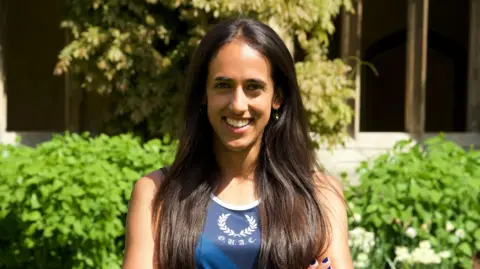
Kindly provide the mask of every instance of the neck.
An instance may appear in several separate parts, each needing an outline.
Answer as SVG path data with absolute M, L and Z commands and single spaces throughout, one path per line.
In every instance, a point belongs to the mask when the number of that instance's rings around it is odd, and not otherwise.
M 259 138 L 257 142 L 253 145 L 241 151 L 232 151 L 228 149 L 216 138 L 213 144 L 217 162 L 219 166 L 220 170 L 220 177 L 221 181 L 225 182 L 229 182 L 233 180 L 238 181 L 252 181 L 254 177 L 253 175 L 258 156 L 260 152 L 261 144 L 261 138 Z

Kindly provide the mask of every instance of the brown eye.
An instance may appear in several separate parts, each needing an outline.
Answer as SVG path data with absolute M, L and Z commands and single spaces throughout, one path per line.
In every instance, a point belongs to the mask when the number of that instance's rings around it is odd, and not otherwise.
M 224 82 L 219 82 L 221 83 L 216 83 L 214 87 L 216 88 L 223 89 L 229 88 L 230 86 L 229 84 Z
M 247 85 L 247 90 L 258 90 L 263 88 L 262 85 L 254 83 L 250 84 Z

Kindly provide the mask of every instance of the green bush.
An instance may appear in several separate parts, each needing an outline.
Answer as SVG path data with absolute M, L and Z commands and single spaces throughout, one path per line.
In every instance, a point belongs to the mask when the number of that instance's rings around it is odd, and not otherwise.
M 450 250 L 452 257 L 448 260 L 458 267 L 468 269 L 472 268 L 472 255 L 480 250 L 480 152 L 472 149 L 466 150 L 440 136 L 429 139 L 421 144 L 410 141 L 401 141 L 390 151 L 369 162 L 363 162 L 358 170 L 360 177 L 360 185 L 347 187 L 346 198 L 351 204 L 355 217 L 351 218 L 352 227 L 360 226 L 374 233 L 384 246 L 382 258 L 394 256 L 395 247 L 405 246 L 411 248 L 420 244 L 423 240 L 427 240 L 437 252 Z M 438 268 L 452 268 L 450 267 L 434 267 Z
M 329 145 L 342 143 L 352 118 L 353 111 L 345 101 L 354 97 L 353 84 L 348 75 L 349 67 L 341 60 L 332 61 L 326 58 L 329 37 L 335 30 L 333 20 L 342 7 L 351 10 L 351 0 L 310 0 L 296 1 L 262 0 L 237 1 L 225 0 L 143 0 L 139 1 L 119 0 L 69 0 L 69 15 L 61 25 L 71 33 L 72 40 L 59 54 L 59 59 L 55 69 L 56 74 L 73 73 L 84 89 L 107 95 L 113 106 L 106 119 L 105 132 L 112 133 L 122 132 L 127 128 L 146 137 L 160 136 L 165 133 L 175 134 L 181 124 L 176 115 L 181 113 L 183 94 L 181 90 L 185 77 L 185 71 L 195 47 L 212 25 L 226 18 L 242 15 L 254 18 L 271 25 L 289 45 L 294 55 L 304 101 L 308 103 L 307 108 L 313 132 L 321 131 L 321 136 L 315 137 L 316 142 Z M 319 97 L 321 101 L 315 102 Z
M 85 135 L 74 135 L 66 134 L 55 138 L 34 148 L 23 146 L 0 145 L 0 268 L 50 268 L 119 268 L 123 257 L 124 239 L 124 223 L 130 194 L 134 181 L 149 172 L 172 162 L 176 144 L 167 139 L 163 141 L 153 140 L 144 144 L 130 135 L 122 135 L 114 137 L 101 136 L 94 138 Z

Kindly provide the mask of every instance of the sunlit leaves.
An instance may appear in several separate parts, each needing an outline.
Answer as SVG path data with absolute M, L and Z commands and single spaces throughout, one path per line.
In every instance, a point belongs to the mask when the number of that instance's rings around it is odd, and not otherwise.
M 41 144 L 35 149 L 23 146 L 0 145 L 0 152 L 9 153 L 0 159 L 0 242 L 0 267 L 13 268 L 119 268 L 122 257 L 125 215 L 127 211 L 127 204 L 134 181 L 149 172 L 171 163 L 175 149 L 174 141 L 152 140 L 145 144 L 129 135 L 112 137 L 102 136 L 93 139 L 87 135 L 71 135 L 67 134 Z
M 342 142 L 346 134 L 346 128 L 352 119 L 352 111 L 344 102 L 353 96 L 353 85 L 347 78 L 345 64 L 339 60 L 332 61 L 325 59 L 329 36 L 334 30 L 333 19 L 343 6 L 349 11 L 351 7 L 350 0 L 164 0 L 129 1 L 125 0 L 92 0 L 88 1 L 70 0 L 70 16 L 62 23 L 62 27 L 70 30 L 73 39 L 60 53 L 54 74 L 74 73 L 78 77 L 83 88 L 108 95 L 115 106 L 106 119 L 106 131 L 117 133 L 126 130 L 141 130 L 148 138 L 166 132 L 173 133 L 180 127 L 179 118 L 183 94 L 182 89 L 186 69 L 193 50 L 213 24 L 225 18 L 240 16 L 252 17 L 275 26 L 282 38 L 291 45 L 298 44 L 297 50 L 304 50 L 305 59 L 297 59 L 297 66 L 303 98 L 306 102 L 312 131 L 322 134 L 315 139 L 318 144 L 334 145 Z
M 346 192 L 346 199 L 354 204 L 354 212 L 362 215 L 361 222 L 354 224 L 361 226 L 370 231 L 375 232 L 385 244 L 386 251 L 393 251 L 395 246 L 416 244 L 421 240 L 429 240 L 437 250 L 450 249 L 453 255 L 450 261 L 464 268 L 471 268 L 471 261 L 473 250 L 480 251 L 478 243 L 480 216 L 480 158 L 479 151 L 467 150 L 439 136 L 428 139 L 422 145 L 409 140 L 398 142 L 393 149 L 376 158 L 362 163 L 358 171 L 361 182 L 359 186 L 350 186 Z M 415 232 L 413 238 L 407 236 L 407 231 Z

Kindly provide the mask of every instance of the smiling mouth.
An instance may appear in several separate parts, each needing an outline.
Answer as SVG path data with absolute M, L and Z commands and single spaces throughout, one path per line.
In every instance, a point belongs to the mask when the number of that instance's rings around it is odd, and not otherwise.
M 250 119 L 246 119 L 238 120 L 226 117 L 224 119 L 227 124 L 234 128 L 242 128 L 247 126 L 254 120 Z

